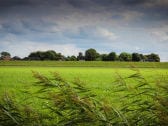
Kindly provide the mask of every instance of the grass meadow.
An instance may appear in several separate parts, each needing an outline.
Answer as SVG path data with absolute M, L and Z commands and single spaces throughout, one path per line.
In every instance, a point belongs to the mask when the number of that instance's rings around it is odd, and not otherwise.
M 136 73 L 135 69 L 137 69 L 144 78 L 149 84 L 152 88 L 156 88 L 156 85 L 158 81 L 167 79 L 168 75 L 168 63 L 149 63 L 115 62 L 66 62 L 40 61 L 15 61 L 5 62 L 1 61 L 0 64 L 0 91 L 1 97 L 4 92 L 9 92 L 16 97 L 16 100 L 22 104 L 27 97 L 27 95 L 21 92 L 27 90 L 33 92 L 38 89 L 32 85 L 37 81 L 33 76 L 32 71 L 36 71 L 50 78 L 52 72 L 56 72 L 60 74 L 67 82 L 72 83 L 75 78 L 79 78 L 80 80 L 84 82 L 85 86 L 91 90 L 96 95 L 96 99 L 102 101 L 107 101 L 118 109 L 119 109 L 121 105 L 120 101 L 119 103 L 120 95 L 124 95 L 124 92 L 115 94 L 114 91 L 115 91 L 114 82 L 119 74 L 123 78 L 128 77 Z M 40 104 L 41 100 L 33 98 L 25 102 L 32 102 L 33 106 L 37 107 Z M 133 79 L 126 80 L 127 86 L 131 88 L 137 82 Z

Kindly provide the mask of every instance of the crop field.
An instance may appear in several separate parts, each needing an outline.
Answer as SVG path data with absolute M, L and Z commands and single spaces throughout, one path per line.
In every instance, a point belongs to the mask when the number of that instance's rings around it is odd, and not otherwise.
M 93 90 L 95 90 L 99 89 L 98 92 L 105 92 L 106 88 L 108 89 L 116 78 L 117 74 L 118 74 L 124 77 L 128 76 L 136 72 L 132 69 L 132 67 L 136 67 L 140 72 L 148 81 L 153 82 L 160 78 L 168 75 L 168 63 L 143 63 L 111 62 L 61 62 L 46 61 L 42 62 L 38 61 L 24 61 L 26 62 L 20 61 L 5 62 L 3 61 L 1 62 L 0 63 L 0 82 L 1 92 L 4 88 L 4 90 L 19 90 L 33 83 L 35 80 L 32 75 L 32 71 L 36 71 L 48 76 L 53 72 L 57 72 L 64 78 L 68 81 L 72 82 L 74 78 L 80 78 L 80 80 L 84 81 L 88 87 L 93 88 Z M 105 93 L 99 93 L 102 95 Z
M 23 99 L 27 97 L 26 95 L 21 92 L 24 90 L 28 90 L 32 92 L 37 89 L 32 85 L 37 81 L 33 76 L 32 71 L 38 72 L 48 77 L 51 77 L 52 72 L 56 72 L 60 74 L 69 83 L 73 82 L 75 78 L 79 78 L 82 82 L 83 81 L 85 86 L 91 90 L 96 95 L 96 99 L 101 100 L 107 100 L 117 108 L 118 107 L 119 109 L 120 103 L 116 100 L 121 98 L 113 92 L 115 91 L 114 84 L 115 80 L 120 76 L 123 78 L 128 77 L 134 74 L 139 71 L 141 75 L 150 85 L 150 86 L 155 88 L 158 81 L 167 79 L 168 75 L 168 63 L 140 63 L 118 62 L 65 62 L 61 62 L 46 61 L 42 62 L 34 61 L 12 61 L 8 62 L 0 62 L 0 91 L 1 97 L 4 92 L 9 92 L 16 96 L 17 100 Z M 127 86 L 131 87 L 137 83 L 134 79 L 127 79 Z M 33 99 L 34 106 L 38 106 L 39 102 L 38 99 Z M 18 102 L 23 102 L 22 100 Z
M 27 67 L 9 66 L 1 66 L 0 69 L 0 83 L 1 91 L 3 88 L 8 90 L 12 89 L 17 90 L 23 88 L 24 86 L 28 86 L 32 84 L 32 82 L 36 82 L 32 75 L 32 71 L 36 71 L 48 76 L 49 76 L 51 72 L 57 72 L 64 78 L 68 81 L 72 82 L 74 78 L 79 78 L 86 83 L 86 85 L 94 89 L 99 88 L 101 92 L 102 91 L 107 88 L 111 88 L 110 87 L 112 83 L 116 78 L 117 74 L 119 74 L 124 77 L 132 74 L 136 72 L 130 69 L 132 68 L 110 68 L 102 67 L 104 68 L 94 67 L 45 67 Z M 168 69 L 158 68 L 138 68 L 138 69 L 147 80 L 151 82 L 156 80 L 160 78 L 160 77 L 167 76 L 168 74 Z
M 95 61 L 9 61 L 11 62 L 5 61 L 0 61 L 0 66 L 20 66 L 18 67 L 24 66 L 29 67 L 27 66 L 34 67 L 32 66 L 38 67 L 36 66 L 47 67 L 103 67 L 120 68 L 131 68 L 129 67 L 134 66 L 138 68 L 168 68 L 168 63 L 166 62 L 116 62 L 111 62 Z

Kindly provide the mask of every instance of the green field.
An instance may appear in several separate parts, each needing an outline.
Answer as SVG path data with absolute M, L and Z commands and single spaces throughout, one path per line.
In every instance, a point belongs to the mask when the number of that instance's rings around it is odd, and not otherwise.
M 162 77 L 164 77 L 168 75 L 168 63 L 138 63 L 116 62 L 56 62 L 48 61 L 40 62 L 36 61 L 24 62 L 20 61 L 18 62 L 15 61 L 11 62 L 0 62 L 0 81 L 1 93 L 3 89 L 4 90 L 15 90 L 16 94 L 18 89 L 19 90 L 23 89 L 21 88 L 29 87 L 35 80 L 32 75 L 32 71 L 36 71 L 48 76 L 52 72 L 56 72 L 60 73 L 60 75 L 68 81 L 70 82 L 74 80 L 74 78 L 79 78 L 86 83 L 87 86 L 91 88 L 102 97 L 106 97 L 106 95 L 110 97 L 110 94 L 111 90 L 106 90 L 114 87 L 112 85 L 113 82 L 116 78 L 117 74 L 119 74 L 124 77 L 128 76 L 136 72 L 132 70 L 131 71 L 131 66 L 134 66 L 138 68 L 138 69 L 141 73 L 149 82 L 153 83 L 158 79 Z
M 167 76 L 168 72 L 168 63 L 153 63 L 155 62 L 149 63 L 150 62 L 145 63 L 141 62 L 137 63 L 129 62 L 82 62 L 84 61 L 76 62 L 66 62 L 60 61 L 56 62 L 52 61 L 41 61 L 43 62 L 37 61 L 1 61 L 0 64 L 0 84 L 1 90 L 4 89 L 11 90 L 17 89 L 15 90 L 21 89 L 25 86 L 29 86 L 33 82 L 35 81 L 32 75 L 32 71 L 36 71 L 49 76 L 50 72 L 57 72 L 61 74 L 67 81 L 73 81 L 73 79 L 78 77 L 79 78 L 83 81 L 85 81 L 87 85 L 95 90 L 99 89 L 98 92 L 105 92 L 105 89 L 110 87 L 113 81 L 116 79 L 117 73 L 123 76 L 128 76 L 134 73 L 135 73 L 132 69 L 131 71 L 132 66 L 137 67 L 145 78 L 150 82 L 155 81 L 159 78 L 165 76 Z M 99 93 L 104 96 L 104 93 Z
M 50 76 L 51 72 L 57 72 L 64 78 L 69 82 L 71 82 L 76 78 L 80 78 L 80 80 L 84 81 L 86 85 L 86 87 L 90 88 L 97 96 L 97 99 L 107 99 L 116 106 L 119 106 L 119 102 L 115 100 L 120 96 L 115 96 L 114 92 L 114 88 L 113 84 L 119 73 L 122 77 L 126 77 L 131 75 L 135 73 L 137 71 L 132 70 L 132 66 L 140 71 L 141 75 L 145 78 L 152 87 L 153 87 L 157 86 L 155 85 L 158 80 L 165 79 L 168 77 L 168 63 L 140 63 L 118 62 L 62 62 L 46 61 L 42 62 L 36 61 L 23 61 L 25 62 L 20 61 L 4 62 L 0 61 L 0 90 L 1 96 L 5 91 L 12 92 L 18 99 L 22 99 L 27 96 L 22 95 L 21 91 L 26 89 L 31 91 L 35 90 L 33 86 L 33 85 L 36 80 L 33 78 L 32 71 L 36 71 L 43 74 L 47 76 Z M 134 80 L 128 80 L 128 85 L 134 85 Z M 34 102 L 37 106 L 38 101 L 35 100 Z
M 31 66 L 51 67 L 104 67 L 121 68 L 130 68 L 131 66 L 135 66 L 139 68 L 168 68 L 168 63 L 166 62 L 114 62 L 92 61 L 9 61 L 0 61 L 0 66 L 24 66 L 29 67 L 27 66 L 33 67 Z

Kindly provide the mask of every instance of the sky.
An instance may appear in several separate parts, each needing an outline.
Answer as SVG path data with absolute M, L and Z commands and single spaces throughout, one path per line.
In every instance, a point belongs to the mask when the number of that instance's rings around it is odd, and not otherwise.
M 0 0 L 0 52 L 5 51 L 10 52 L 12 56 L 18 56 L 23 57 L 28 56 L 30 52 L 41 50 L 42 51 L 51 50 L 55 50 L 56 52 L 60 52 L 64 55 L 78 55 L 78 52 L 83 52 L 90 48 L 94 48 L 100 53 L 108 53 L 113 51 L 119 54 L 122 52 L 127 52 L 131 53 L 136 52 L 146 54 L 154 53 L 159 54 L 161 61 L 168 61 L 168 0 Z

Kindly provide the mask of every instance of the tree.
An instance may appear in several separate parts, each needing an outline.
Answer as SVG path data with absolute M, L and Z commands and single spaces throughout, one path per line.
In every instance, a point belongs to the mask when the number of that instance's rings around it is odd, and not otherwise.
M 25 57 L 21 59 L 25 61 L 27 61 L 31 59 L 29 57 Z
M 124 52 L 122 52 L 119 56 L 120 61 L 131 61 L 132 59 L 131 54 Z
M 77 61 L 77 60 L 76 56 L 72 55 L 73 56 L 68 56 L 64 59 L 67 61 Z
M 108 61 L 108 55 L 106 54 L 101 54 L 101 60 L 104 61 Z
M 42 60 L 42 52 L 38 51 L 37 52 L 33 52 L 29 54 L 28 58 L 31 60 Z
M 6 60 L 4 59 L 10 59 L 11 56 L 9 52 L 6 52 L 4 51 L 0 53 L 1 54 L 0 59 Z
M 15 56 L 11 59 L 14 60 L 21 60 L 21 58 L 17 56 Z
M 64 59 L 67 61 L 70 61 L 70 56 L 68 56 Z
M 132 53 L 132 61 L 136 61 L 137 62 L 141 60 L 141 58 L 140 54 L 136 53 Z
M 60 53 L 56 53 L 56 60 L 64 60 L 66 58 Z
M 78 62 L 80 60 L 84 60 L 86 58 L 84 57 L 82 52 L 79 52 L 78 56 L 77 57 Z
M 60 53 L 56 53 L 56 52 L 52 50 L 47 50 L 49 51 L 40 51 L 29 53 L 31 54 L 27 57 L 31 60 L 63 60 L 64 56 Z
M 2 53 L 1 51 L 1 57 L 11 56 L 9 52 L 7 52 L 3 51 Z
M 160 58 L 158 54 L 150 53 L 152 54 L 147 55 L 147 61 L 156 62 L 160 62 Z
M 96 60 L 97 57 L 98 59 L 99 54 L 97 53 L 95 49 L 89 48 L 91 49 L 86 50 L 85 53 L 85 60 L 88 61 L 92 61 Z
M 56 55 L 57 56 L 56 52 L 52 50 L 47 50 L 49 51 L 44 52 L 44 60 L 56 60 L 57 59 Z
M 70 58 L 70 61 L 77 61 L 77 60 L 76 56 L 72 55 Z
M 115 61 L 117 58 L 117 56 L 115 52 L 112 52 L 108 54 L 108 60 L 111 61 Z
M 147 58 L 145 55 L 141 54 L 139 54 L 141 59 L 141 61 L 145 62 Z

